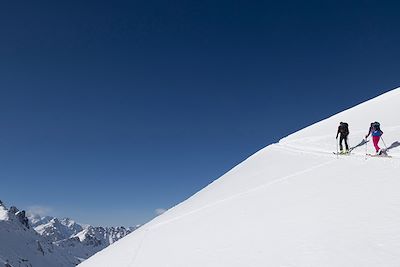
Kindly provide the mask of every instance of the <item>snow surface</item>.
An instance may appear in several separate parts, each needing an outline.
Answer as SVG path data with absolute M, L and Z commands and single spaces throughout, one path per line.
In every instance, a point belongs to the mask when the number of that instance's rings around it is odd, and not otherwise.
M 0 204 L 0 221 L 3 220 L 3 221 L 8 220 L 9 216 L 8 218 L 8 211 L 4 206 Z
M 117 266 L 122 267 L 263 267 L 267 266 L 292 267 L 336 267 L 373 266 L 398 267 L 400 262 L 400 145 L 400 120 L 399 116 L 400 98 L 400 89 L 395 89 L 383 95 L 317 123 L 282 139 L 279 143 L 271 145 L 258 152 L 193 196 L 87 260 L 78 266 L 87 267 Z M 353 155 L 337 157 L 331 153 L 336 150 L 335 134 L 340 120 L 350 124 L 350 146 L 358 145 L 368 131 L 371 121 L 380 121 L 384 133 L 383 137 L 393 158 L 374 158 L 365 156 L 366 145 L 355 148 Z M 374 151 L 369 141 L 366 148 L 370 154 Z

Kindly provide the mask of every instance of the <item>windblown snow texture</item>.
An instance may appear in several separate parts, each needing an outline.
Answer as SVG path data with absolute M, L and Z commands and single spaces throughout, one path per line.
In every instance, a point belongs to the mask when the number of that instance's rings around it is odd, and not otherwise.
M 167 267 L 243 267 L 288 266 L 305 267 L 334 267 L 375 266 L 398 267 L 400 260 L 400 149 L 398 145 L 400 140 L 400 89 L 396 89 L 308 127 L 282 139 L 279 143 L 270 145 L 255 154 L 193 196 L 81 264 L 82 267 Z M 350 156 L 338 157 L 331 153 L 336 150 L 336 130 L 340 121 L 348 122 L 350 127 L 350 145 L 354 146 L 360 143 L 366 134 L 372 121 L 379 121 L 384 132 L 383 138 L 393 158 L 379 158 L 365 157 L 365 153 L 374 153 L 371 142 L 355 148 Z

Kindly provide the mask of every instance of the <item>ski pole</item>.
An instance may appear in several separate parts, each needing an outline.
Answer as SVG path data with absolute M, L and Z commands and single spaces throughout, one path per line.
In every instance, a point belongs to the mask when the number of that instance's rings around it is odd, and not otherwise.
M 336 137 L 336 153 L 337 159 L 339 154 L 338 149 L 338 140 Z
M 381 139 L 384 145 L 386 150 L 387 150 L 387 147 L 385 142 L 384 141 L 384 140 L 382 136 Z
M 365 159 L 367 159 L 367 148 L 368 140 L 366 137 L 365 142 Z

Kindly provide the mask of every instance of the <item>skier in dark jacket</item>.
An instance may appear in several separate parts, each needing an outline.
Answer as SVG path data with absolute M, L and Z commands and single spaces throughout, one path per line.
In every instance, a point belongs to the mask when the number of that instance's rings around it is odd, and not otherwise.
M 381 150 L 378 144 L 383 132 L 380 128 L 380 123 L 378 122 L 372 122 L 370 126 L 369 131 L 365 138 L 367 139 L 370 134 L 371 134 L 373 142 L 374 148 L 375 146 L 376 154 L 380 155 L 385 152 Z
M 343 153 L 348 153 L 349 149 L 348 142 L 347 143 L 349 132 L 348 123 L 342 122 L 340 122 L 340 124 L 338 127 L 336 138 L 337 139 L 340 133 L 339 145 L 340 143 L 340 153 L 345 154 Z M 345 150 L 343 150 L 343 146 L 342 143 L 344 139 L 345 145 Z

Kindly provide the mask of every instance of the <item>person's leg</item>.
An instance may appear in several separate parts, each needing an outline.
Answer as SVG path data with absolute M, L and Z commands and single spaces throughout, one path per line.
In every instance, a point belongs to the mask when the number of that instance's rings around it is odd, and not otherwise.
M 346 135 L 344 139 L 346 150 L 347 152 L 349 150 L 348 141 L 348 136 Z
M 340 152 L 344 151 L 343 150 L 343 148 L 342 143 L 344 138 L 342 134 L 340 134 L 339 144 L 340 146 Z
M 375 149 L 377 153 L 380 149 L 379 145 L 378 145 L 380 138 L 380 136 L 374 136 L 372 137 L 373 141 L 373 144 L 375 148 Z

